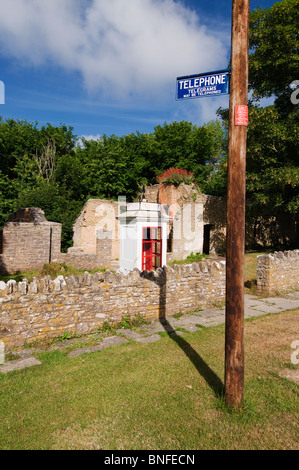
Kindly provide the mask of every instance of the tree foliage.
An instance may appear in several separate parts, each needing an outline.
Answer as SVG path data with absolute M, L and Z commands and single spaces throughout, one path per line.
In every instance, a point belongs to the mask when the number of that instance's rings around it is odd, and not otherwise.
M 282 119 L 278 109 L 274 106 L 264 108 L 250 107 L 250 125 L 248 131 L 247 176 L 247 184 L 248 200 L 251 212 L 267 215 L 274 215 L 281 211 L 285 211 L 296 216 L 299 210 L 299 191 L 298 140 L 298 121 L 295 113 L 290 113 L 287 117 Z
M 298 77 L 299 63 L 299 42 L 298 35 L 299 13 L 299 0 L 285 0 L 276 3 L 269 9 L 263 10 L 259 9 L 251 13 L 250 24 L 250 39 L 251 53 L 249 57 L 249 76 L 250 88 L 253 92 L 253 100 L 258 101 L 264 97 L 274 96 L 274 105 L 264 108 L 253 106 L 250 111 L 250 123 L 248 131 L 247 178 L 248 195 L 252 210 L 274 215 L 284 210 L 296 217 L 299 210 L 299 204 L 298 127 L 298 107 L 291 100 L 292 90 L 289 85 Z
M 62 158 L 70 161 L 74 158 L 76 139 L 71 128 L 62 125 L 56 128 L 50 125 L 38 127 L 38 123 L 31 123 L 23 120 L 19 121 L 12 119 L 2 120 L 0 116 L 0 222 L 1 226 L 7 219 L 9 214 L 21 207 L 33 206 L 42 208 L 45 212 L 46 217 L 53 221 L 64 222 L 62 233 L 63 244 L 67 246 L 71 228 L 71 221 L 66 215 L 71 212 L 71 217 L 75 217 L 70 207 L 74 206 L 72 190 L 65 192 L 63 183 L 56 179 L 56 172 Z
M 250 88 L 253 92 L 253 98 L 256 100 L 266 97 L 275 96 L 275 104 L 281 111 L 288 112 L 293 111 L 294 106 L 290 100 L 291 91 L 290 84 L 298 78 L 299 62 L 299 37 L 298 33 L 299 17 L 299 0 L 284 0 L 274 4 L 271 8 L 263 10 L 260 8 L 250 14 L 250 41 L 251 53 L 249 57 L 249 65 L 250 71 L 249 82 Z

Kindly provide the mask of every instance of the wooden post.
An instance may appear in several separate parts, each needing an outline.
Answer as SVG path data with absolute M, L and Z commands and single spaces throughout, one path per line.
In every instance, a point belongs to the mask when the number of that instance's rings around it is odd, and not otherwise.
M 227 198 L 227 252 L 226 283 L 226 314 L 225 337 L 225 394 L 226 404 L 238 407 L 242 404 L 244 391 L 244 347 L 243 343 L 244 317 L 244 264 L 245 242 L 245 180 L 246 158 L 246 142 L 247 138 L 246 115 L 248 96 L 248 65 L 249 43 L 249 0 L 233 0 L 232 17 L 230 104 L 229 131 L 228 187 Z M 239 110 L 245 112 L 245 119 L 237 120 L 237 114 Z

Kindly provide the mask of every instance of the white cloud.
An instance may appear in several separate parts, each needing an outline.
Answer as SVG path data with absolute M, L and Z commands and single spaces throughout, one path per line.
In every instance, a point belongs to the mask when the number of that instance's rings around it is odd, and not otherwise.
M 142 96 L 151 99 L 155 96 L 159 99 L 160 93 L 173 94 L 173 82 L 177 76 L 209 71 L 226 67 L 228 50 L 221 31 L 208 31 L 200 22 L 194 11 L 187 9 L 180 1 L 168 0 L 64 0 L 0 0 L 0 40 L 2 53 L 36 66 L 52 63 L 70 70 L 79 71 L 88 90 L 119 98 Z
M 184 120 L 191 122 L 200 126 L 208 122 L 213 120 L 220 119 L 216 112 L 220 108 L 229 108 L 229 96 L 227 95 L 220 96 L 208 97 L 191 99 L 187 100 L 178 101 L 175 110 L 173 117 L 173 120 L 179 121 Z
M 89 141 L 90 140 L 99 140 L 101 139 L 101 135 L 99 134 L 95 135 L 82 135 L 81 138 L 85 138 L 84 139 Z
M 78 146 L 83 147 L 83 139 L 87 141 L 96 141 L 101 140 L 102 136 L 99 134 L 95 135 L 83 135 L 79 137 L 77 142 Z

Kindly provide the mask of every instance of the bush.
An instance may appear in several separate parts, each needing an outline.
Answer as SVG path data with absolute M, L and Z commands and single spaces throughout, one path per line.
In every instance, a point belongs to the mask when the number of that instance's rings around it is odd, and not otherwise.
M 203 259 L 208 257 L 208 255 L 197 252 L 195 255 L 193 252 L 191 254 L 187 256 L 186 260 L 194 262 L 201 261 Z
M 190 184 L 194 183 L 194 174 L 193 172 L 182 169 L 174 168 L 170 168 L 160 175 L 158 175 L 156 179 L 158 183 L 162 183 L 178 185 L 181 183 Z

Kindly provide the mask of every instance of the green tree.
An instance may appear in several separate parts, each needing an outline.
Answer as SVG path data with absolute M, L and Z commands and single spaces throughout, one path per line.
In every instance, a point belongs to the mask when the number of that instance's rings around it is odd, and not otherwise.
M 32 159 L 39 147 L 39 131 L 37 127 L 37 123 L 29 123 L 25 121 L 16 121 L 12 119 L 7 119 L 4 122 L 0 116 L 0 156 L 1 154 L 0 167 L 1 171 L 10 178 L 14 179 L 15 175 L 15 167 L 19 159 L 26 155 Z
M 82 191 L 86 197 L 115 198 L 116 200 L 119 195 L 126 195 L 128 199 L 132 199 L 137 195 L 140 185 L 148 180 L 148 174 L 149 156 L 153 142 L 153 137 L 149 134 L 142 134 L 137 132 L 136 134 L 130 134 L 125 136 L 105 135 L 100 139 L 91 141 L 83 140 L 83 145 L 77 148 L 76 155 L 81 165 L 83 170 L 81 174 L 82 184 Z
M 189 122 L 183 121 L 156 126 L 154 132 L 155 144 L 149 157 L 149 174 L 155 177 L 170 168 L 178 167 L 194 173 L 195 178 L 202 187 L 210 173 L 221 157 L 222 153 L 222 144 L 224 137 L 222 125 L 219 121 L 213 121 L 201 127 L 196 126 Z
M 286 211 L 294 215 L 298 214 L 299 206 L 299 177 L 298 154 L 298 120 L 293 113 L 282 119 L 276 106 L 271 106 L 266 108 L 250 107 L 250 125 L 248 131 L 247 178 L 248 202 L 252 213 L 274 215 L 281 211 Z
M 60 222 L 65 219 L 63 230 L 63 243 L 68 243 L 66 239 L 71 230 L 69 228 L 72 224 L 71 218 L 77 209 L 71 209 L 72 204 L 76 206 L 72 192 L 66 188 L 63 181 L 55 182 L 57 167 L 61 159 L 68 161 L 73 160 L 76 140 L 71 128 L 63 125 L 56 127 L 48 124 L 39 128 L 37 123 L 32 123 L 21 120 L 8 119 L 4 120 L 0 117 L 0 222 L 2 226 L 11 213 L 21 207 L 33 205 L 42 208 L 50 220 Z
M 76 138 L 72 132 L 72 128 L 62 125 L 59 127 L 54 127 L 49 124 L 38 129 L 38 123 L 33 123 L 22 120 L 7 119 L 3 120 L 0 116 L 0 156 L 1 154 L 0 167 L 1 171 L 13 180 L 16 175 L 15 170 L 18 163 L 23 157 L 31 159 L 33 161 L 38 159 L 46 150 L 49 145 L 55 145 L 55 159 L 59 159 L 63 155 L 69 155 L 73 153 L 75 148 Z
M 17 207 L 16 206 L 16 194 L 14 188 L 13 188 L 9 179 L 6 175 L 5 176 L 0 169 L 0 221 L 1 225 L 7 221 L 8 215 L 15 211 Z
M 72 245 L 73 228 L 73 224 L 80 211 L 82 208 L 82 202 L 72 198 L 72 195 L 66 187 L 60 186 L 56 183 L 42 180 L 37 187 L 33 188 L 28 187 L 20 192 L 16 201 L 17 208 L 24 207 L 36 207 L 40 208 L 45 212 L 45 216 L 49 221 L 62 223 L 61 243 L 62 251 L 66 251 L 68 247 Z
M 294 104 L 290 101 L 291 91 L 290 85 L 294 80 L 299 79 L 298 75 L 299 65 L 299 37 L 298 33 L 299 17 L 299 0 L 284 0 L 274 4 L 271 8 L 263 10 L 260 8 L 250 14 L 250 43 L 251 53 L 249 57 L 249 86 L 253 93 L 253 100 L 259 100 L 265 97 L 275 96 L 275 104 L 281 112 L 288 113 L 294 111 Z
M 299 38 L 298 34 L 299 14 L 299 0 L 284 0 L 274 4 L 271 8 L 263 10 L 259 9 L 251 13 L 250 20 L 250 39 L 251 53 L 249 57 L 249 82 L 252 93 L 253 101 L 258 101 L 264 97 L 274 96 L 274 106 L 263 108 L 253 106 L 250 110 L 250 123 L 248 131 L 247 184 L 251 212 L 259 211 L 263 214 L 270 214 L 275 215 L 282 211 L 287 212 L 294 217 L 298 217 L 299 205 L 298 125 L 298 107 L 290 100 L 292 91 L 290 84 L 298 78 L 299 62 Z
M 82 175 L 83 191 L 88 197 L 111 198 L 116 198 L 125 191 L 126 161 L 122 147 L 122 143 L 119 137 L 113 135 L 109 137 L 105 136 L 101 139 L 96 141 L 89 141 L 83 140 L 83 148 L 78 148 L 77 153 L 83 167 L 84 171 Z

